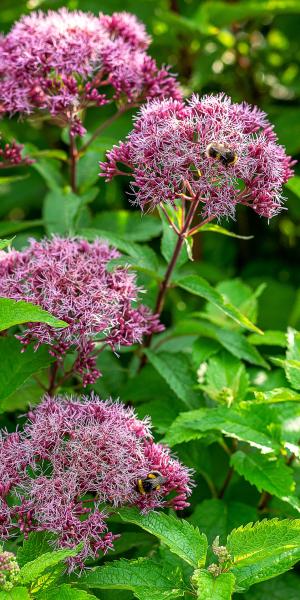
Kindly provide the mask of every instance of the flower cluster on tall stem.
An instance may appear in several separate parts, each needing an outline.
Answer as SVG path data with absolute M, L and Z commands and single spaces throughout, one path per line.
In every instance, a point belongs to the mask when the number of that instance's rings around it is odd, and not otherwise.
M 56 123 L 69 128 L 71 137 L 81 136 L 86 132 L 82 120 L 82 114 L 88 106 L 100 107 L 107 104 L 116 103 L 118 115 L 132 106 L 137 106 L 147 98 L 173 97 L 180 98 L 181 94 L 177 82 L 166 67 L 159 68 L 147 51 L 152 39 L 147 35 L 144 25 L 133 15 L 126 12 L 117 12 L 109 16 L 101 13 L 97 16 L 79 11 L 70 11 L 63 7 L 59 11 L 35 12 L 23 17 L 15 23 L 11 31 L 0 39 L 0 113 L 25 116 L 42 112 L 45 115 L 54 118 Z M 75 174 L 77 155 L 71 140 L 70 157 L 70 179 L 73 191 L 76 191 Z
M 210 95 L 200 98 L 196 95 L 186 102 L 175 99 L 153 100 L 142 107 L 126 140 L 108 152 L 106 162 L 100 163 L 102 176 L 108 181 L 117 175 L 131 176 L 132 202 L 143 210 L 159 206 L 178 237 L 175 248 L 159 290 L 155 310 L 159 315 L 162 311 L 169 282 L 185 239 L 192 236 L 208 221 L 225 217 L 234 217 L 237 204 L 242 204 L 250 207 L 259 215 L 270 218 L 281 210 L 283 201 L 282 187 L 293 174 L 293 161 L 278 142 L 272 126 L 264 113 L 257 108 L 244 103 L 233 103 L 230 98 L 222 94 L 216 96 Z M 168 214 L 168 205 L 176 209 L 180 215 L 176 222 Z M 197 222 L 197 210 L 202 218 Z M 146 345 L 150 345 L 151 335 L 147 339 Z M 126 171 L 122 168 L 122 164 L 126 166 Z
M 135 274 L 124 268 L 118 268 L 108 271 L 107 266 L 109 261 L 118 257 L 119 253 L 114 249 L 99 241 L 90 243 L 82 239 L 67 239 L 55 237 L 49 240 L 35 241 L 31 239 L 29 247 L 20 252 L 12 249 L 8 252 L 2 252 L 0 258 L 0 296 L 33 302 L 69 324 L 67 328 L 55 329 L 45 324 L 37 323 L 29 323 L 23 333 L 18 336 L 24 346 L 33 341 L 36 348 L 43 343 L 48 345 L 57 362 L 52 368 L 50 376 L 49 391 L 53 393 L 57 385 L 57 371 L 63 364 L 67 352 L 71 351 L 75 352 L 75 360 L 70 374 L 77 374 L 82 377 L 84 386 L 95 381 L 101 374 L 96 365 L 97 354 L 96 337 L 101 351 L 105 346 L 116 350 L 121 346 L 128 346 L 142 341 L 143 336 L 163 329 L 157 317 L 145 306 L 137 303 L 140 290 L 136 287 Z
M 47 531 L 55 534 L 55 544 L 59 547 L 71 548 L 82 542 L 83 548 L 79 555 L 70 561 L 70 571 L 77 565 L 83 567 L 85 558 L 96 558 L 101 552 L 106 553 L 113 545 L 116 536 L 107 529 L 108 508 L 133 504 L 143 511 L 168 505 L 179 511 L 188 505 L 187 498 L 191 492 L 191 482 L 189 470 L 172 457 L 168 448 L 153 442 L 148 419 L 138 420 L 132 409 L 111 401 L 102 401 L 96 396 L 85 398 L 45 397 L 42 403 L 34 410 L 29 412 L 23 431 L 13 433 L 1 432 L 0 441 L 0 539 L 10 539 L 21 532 L 25 537 L 32 531 Z M 137 482 L 153 472 L 160 474 L 160 485 L 145 494 L 141 493 Z

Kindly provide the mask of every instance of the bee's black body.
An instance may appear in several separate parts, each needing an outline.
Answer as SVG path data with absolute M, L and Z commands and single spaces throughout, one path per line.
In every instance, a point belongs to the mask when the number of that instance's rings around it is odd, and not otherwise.
M 162 476 L 161 472 L 155 471 L 151 471 L 153 472 L 148 473 L 145 478 L 138 479 L 137 484 L 137 490 L 143 495 L 149 494 L 154 491 L 159 491 L 161 486 L 166 480 L 166 478 Z
M 222 143 L 212 142 L 207 147 L 205 153 L 207 157 L 213 159 L 218 160 L 226 167 L 234 165 L 238 160 L 238 155 L 228 146 Z

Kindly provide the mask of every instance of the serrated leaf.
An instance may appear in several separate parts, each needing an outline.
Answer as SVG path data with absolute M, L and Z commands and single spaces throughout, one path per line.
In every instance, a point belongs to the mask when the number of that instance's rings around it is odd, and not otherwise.
M 191 293 L 201 297 L 215 305 L 228 316 L 236 322 L 242 327 L 258 333 L 262 333 L 260 329 L 255 325 L 233 305 L 226 301 L 223 295 L 214 288 L 204 279 L 196 275 L 188 275 L 177 280 L 177 284 L 182 288 Z
M 0 298 L 0 331 L 6 330 L 10 327 L 29 322 L 41 322 L 56 328 L 64 328 L 69 325 L 65 322 L 58 319 L 45 310 L 38 306 L 29 302 L 15 300 L 7 298 Z
M 171 572 L 169 568 L 165 568 L 163 564 L 160 564 L 149 558 L 141 558 L 136 560 L 121 560 L 108 563 L 102 567 L 97 567 L 82 576 L 80 580 L 80 584 L 96 589 L 110 589 L 131 590 L 135 595 L 141 599 L 152 598 L 159 598 L 164 599 L 175 598 L 184 594 L 184 590 L 180 575 L 176 571 Z
M 22 547 L 19 547 L 17 553 L 17 561 L 20 567 L 24 566 L 27 563 L 32 561 L 38 557 L 50 551 L 49 541 L 51 540 L 51 534 L 44 532 L 33 532 L 29 534 L 28 538 L 23 541 Z
M 253 235 L 247 236 L 240 235 L 235 233 L 220 226 L 214 223 L 208 223 L 199 227 L 199 231 L 204 232 L 212 232 L 217 233 L 238 239 L 245 240 L 249 240 L 254 238 L 254 236 Z
M 292 387 L 300 391 L 300 333 L 294 329 L 289 327 L 287 335 L 287 349 L 286 356 L 287 360 L 285 364 L 285 370 L 286 376 Z
M 71 585 L 67 584 L 62 584 L 62 585 L 48 589 L 44 593 L 40 593 L 37 600 L 96 600 L 96 596 L 93 595 L 81 589 L 77 589 Z
M 196 382 L 193 378 L 193 374 L 191 371 L 187 357 L 183 354 L 174 355 L 174 354 L 164 352 L 156 354 L 151 350 L 145 350 L 145 353 L 150 362 L 153 366 L 168 384 L 178 398 L 180 398 L 188 408 L 191 408 L 197 404 L 197 395 L 192 389 Z
M 251 364 L 260 366 L 265 368 L 269 368 L 268 364 L 257 350 L 256 348 L 251 345 L 246 337 L 237 331 L 233 331 L 223 328 L 219 328 L 216 332 L 216 338 L 223 347 L 229 352 L 233 355 L 240 359 L 247 361 Z M 257 335 L 257 337 L 265 337 Z
M 221 407 L 213 408 L 202 408 L 180 414 L 171 426 L 166 437 L 167 442 L 171 445 L 173 445 L 201 437 L 206 433 L 216 430 L 229 437 L 243 441 L 248 443 L 252 446 L 257 447 L 267 453 L 279 448 L 278 441 L 269 433 L 266 424 L 275 421 L 275 416 L 271 407 L 262 405 L 257 405 L 253 408 L 249 402 L 238 409 Z
M 271 520 L 264 520 L 254 524 L 250 523 L 231 532 L 227 539 L 227 548 L 232 557 L 232 565 L 230 570 L 235 576 L 238 591 L 242 591 L 254 584 L 271 578 L 281 574 L 289 570 L 300 558 L 300 519 L 288 520 L 283 520 L 273 519 Z
M 260 492 L 265 491 L 292 505 L 300 513 L 300 503 L 297 498 L 293 494 L 295 491 L 295 484 L 293 478 L 293 471 L 285 463 L 282 457 L 268 456 L 255 451 L 247 454 L 239 450 L 231 456 L 231 464 L 237 472 L 253 485 L 255 485 Z
M 78 547 L 74 549 L 63 549 L 45 553 L 38 557 L 32 561 L 26 563 L 20 570 L 20 581 L 25 584 L 29 584 L 40 576 L 47 569 L 65 561 L 67 558 L 72 557 L 77 555 L 81 548 L 82 547 Z
M 208 547 L 206 536 L 200 533 L 199 529 L 191 525 L 187 521 L 170 516 L 160 512 L 156 512 L 152 511 L 145 515 L 141 514 L 137 509 L 124 508 L 119 511 L 121 518 L 126 522 L 135 524 L 143 528 L 143 529 L 159 538 L 171 551 L 179 556 L 186 562 L 195 567 L 204 566 L 206 558 L 207 547 Z
M 42 347 L 35 351 L 32 347 L 28 347 L 25 352 L 21 353 L 22 347 L 19 341 L 14 338 L 8 337 L 0 337 L 0 353 L 1 357 L 0 368 L 0 407 L 1 401 L 8 397 L 14 392 L 32 375 L 42 369 L 47 367 L 54 359 L 49 353 L 46 347 Z
M 9 591 L 0 591 L 0 600 L 30 600 L 30 596 L 28 591 L 27 588 L 18 586 L 16 587 L 15 587 Z
M 197 598 L 200 600 L 231 600 L 235 584 L 235 576 L 231 573 L 223 573 L 216 577 L 204 569 L 196 572 L 194 578 L 197 588 Z

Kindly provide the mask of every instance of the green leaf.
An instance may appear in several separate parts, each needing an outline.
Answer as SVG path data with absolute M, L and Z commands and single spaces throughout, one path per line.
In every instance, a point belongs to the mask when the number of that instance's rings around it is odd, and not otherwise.
M 0 250 L 4 250 L 6 247 L 10 246 L 14 238 L 10 238 L 12 239 L 0 239 Z
M 35 162 L 31 165 L 41 176 L 44 180 L 50 190 L 57 191 L 63 187 L 64 183 L 62 175 L 60 170 L 61 166 L 59 160 L 52 158 L 46 158 L 44 157 Z
M 254 238 L 254 235 L 246 236 L 239 235 L 216 224 L 212 223 L 208 223 L 204 225 L 199 227 L 199 231 L 204 232 L 212 232 L 217 233 L 238 239 L 245 240 L 249 240 Z
M 30 583 L 42 575 L 47 568 L 53 567 L 60 563 L 64 562 L 68 557 L 72 557 L 77 555 L 80 551 L 81 547 L 79 546 L 74 549 L 63 549 L 45 553 L 38 557 L 32 561 L 26 563 L 20 570 L 20 579 L 22 583 L 26 584 Z
M 238 358 L 245 360 L 251 364 L 261 366 L 265 368 L 270 368 L 266 362 L 259 352 L 251 344 L 246 337 L 237 331 L 233 331 L 223 328 L 218 328 L 215 333 L 215 337 L 220 344 L 229 352 Z M 253 334 L 260 338 L 264 337 L 257 334 Z
M 0 591 L 0 600 L 30 600 L 30 596 L 28 591 L 27 588 L 18 586 L 19 587 L 15 587 L 9 591 Z
M 114 211 L 104 211 L 96 215 L 96 216 L 93 220 L 92 228 L 98 228 L 104 231 L 111 232 L 132 242 L 144 242 L 156 237 L 159 236 L 162 230 L 162 224 L 160 220 L 154 216 L 150 215 L 145 215 L 139 211 L 134 212 L 126 210 L 118 210 Z
M 228 5 L 228 3 L 223 1 L 214 0 L 214 2 L 202 2 L 194 16 L 194 22 L 197 24 L 211 24 L 215 27 L 225 27 L 233 22 L 237 22 L 264 16 L 272 17 L 276 14 L 285 13 L 300 13 L 300 8 L 297 0 L 249 0 Z
M 7 298 L 0 298 L 0 331 L 5 330 L 12 326 L 29 322 L 41 322 L 56 328 L 64 328 L 69 325 L 63 321 L 58 319 L 42 308 L 29 302 L 15 300 Z
M 185 520 L 176 518 L 165 514 L 161 512 L 156 512 L 152 511 L 145 515 L 136 509 L 125 508 L 118 511 L 121 517 L 126 522 L 135 524 L 143 528 L 143 529 L 159 538 L 171 551 L 179 556 L 186 562 L 195 567 L 204 566 L 206 560 L 207 544 L 207 540 L 205 535 L 200 533 L 198 528 L 194 527 Z
M 299 600 L 300 577 L 292 573 L 287 573 L 276 578 L 259 584 L 252 587 L 250 592 L 243 595 L 243 600 L 270 600 L 270 598 L 273 600 Z
M 50 547 L 49 543 L 51 539 L 51 534 L 43 532 L 33 532 L 29 534 L 28 538 L 23 541 L 23 545 L 18 548 L 17 555 L 17 561 L 20 567 L 24 566 L 28 562 L 32 561 L 38 557 L 50 551 Z
M 168 384 L 178 398 L 183 401 L 186 406 L 190 408 L 197 405 L 197 395 L 192 389 L 196 382 L 193 377 L 187 357 L 183 354 L 174 355 L 174 354 L 162 352 L 163 353 L 156 354 L 151 350 L 145 350 L 145 353 L 150 362 L 153 366 Z
M 0 236 L 13 234 L 22 231 L 43 225 L 43 220 L 39 219 L 34 220 L 22 221 L 2 221 L 0 224 Z
M 233 402 L 243 400 L 248 390 L 249 380 L 245 367 L 240 361 L 227 352 L 223 351 L 209 359 L 206 374 L 206 385 L 201 387 L 212 399 L 218 402 L 227 404 L 229 407 Z
M 293 494 L 295 490 L 295 484 L 293 478 L 293 471 L 285 463 L 282 457 L 270 456 L 261 453 L 257 451 L 253 451 L 247 454 L 242 451 L 238 451 L 231 456 L 231 464 L 237 472 L 253 485 L 255 485 L 260 492 L 265 491 L 292 505 L 300 513 L 300 502 Z
M 300 391 L 300 334 L 296 330 L 292 328 L 288 328 L 287 341 L 287 351 L 286 355 L 287 361 L 286 360 L 285 370 L 286 376 L 292 387 Z M 290 361 L 297 361 L 295 362 L 288 362 Z
M 95 600 L 97 597 L 81 589 L 77 589 L 68 584 L 64 584 L 59 586 L 48 589 L 43 593 L 39 593 L 38 600 Z
M 249 285 L 246 284 L 238 278 L 234 279 L 226 280 L 217 284 L 216 289 L 223 297 L 226 301 L 230 303 L 249 319 L 255 323 L 257 319 L 258 304 L 257 300 L 265 288 L 264 284 L 260 285 L 254 292 Z M 210 319 L 217 324 L 223 325 L 224 323 L 229 322 L 227 316 L 217 307 L 211 304 L 207 304 L 205 310 Z
M 222 544 L 225 543 L 227 536 L 233 528 L 246 524 L 257 519 L 257 508 L 241 502 L 231 501 L 226 501 L 215 498 L 207 499 L 197 505 L 193 513 L 188 519 L 192 524 L 197 525 L 202 532 L 206 534 L 210 545 L 218 535 Z M 215 556 L 209 549 L 209 553 L 215 561 Z
M 5 176 L 0 176 L 0 186 L 4 185 L 2 186 L 8 185 L 17 181 L 28 179 L 29 175 L 30 174 L 25 174 L 27 175 L 23 175 Z
M 113 233 L 101 230 L 89 229 L 82 229 L 79 234 L 89 240 L 102 239 L 100 240 L 105 240 L 119 250 L 129 255 L 130 259 L 126 256 L 110 261 L 111 268 L 113 268 L 117 265 L 131 265 L 135 268 L 145 272 L 155 277 L 158 277 L 158 273 L 159 265 L 158 258 L 154 251 L 149 246 L 136 244 L 120 237 Z
M 83 199 L 70 191 L 65 191 L 62 189 L 55 189 L 48 193 L 45 198 L 43 208 L 43 216 L 48 235 L 49 234 L 69 235 L 75 233 L 75 221 Z
M 279 448 L 277 440 L 272 437 L 272 429 L 268 433 L 268 427 L 266 423 L 276 422 L 274 411 L 268 406 L 255 404 L 253 408 L 250 403 L 245 402 L 242 407 L 236 409 L 223 407 L 211 408 L 202 408 L 180 414 L 171 426 L 165 440 L 171 445 L 173 445 L 201 437 L 206 433 L 216 430 L 219 431 L 225 435 L 248 443 L 252 446 L 260 448 L 266 453 Z
M 231 573 L 223 573 L 216 577 L 204 569 L 196 572 L 194 575 L 193 579 L 196 584 L 197 590 L 197 598 L 200 600 L 231 600 L 235 584 L 235 576 Z
M 271 390 L 263 392 L 264 391 L 254 391 L 255 401 L 263 403 L 270 403 L 270 404 L 274 403 L 289 402 L 293 401 L 300 402 L 300 394 L 288 388 L 276 388 Z
M 49 353 L 46 347 L 39 348 L 36 352 L 32 347 L 28 347 L 25 352 L 21 352 L 22 347 L 19 341 L 14 338 L 8 337 L 0 337 L 0 353 L 1 357 L 0 368 L 0 407 L 1 401 L 8 397 L 22 385 L 31 375 L 48 366 L 54 359 Z
M 251 344 L 258 345 L 266 345 L 275 346 L 286 347 L 287 343 L 285 332 L 268 330 L 265 331 L 263 336 L 256 334 L 249 334 L 248 340 Z
M 169 263 L 173 255 L 175 247 L 178 241 L 178 237 L 167 221 L 163 218 L 162 222 L 163 230 L 163 235 L 161 241 L 161 252 L 167 263 Z M 189 259 L 186 246 L 184 245 L 181 250 L 178 258 L 176 262 L 176 270 L 181 266 L 186 263 Z
M 148 558 L 140 558 L 136 560 L 121 560 L 108 563 L 102 567 L 97 567 L 82 576 L 79 584 L 96 589 L 110 589 L 131 590 L 136 596 L 142 600 L 155 600 L 167 600 L 170 598 L 176 598 L 184 594 L 183 586 L 180 575 L 176 571 L 172 572 L 169 568 Z
M 260 329 L 253 324 L 250 320 L 224 298 L 224 296 L 215 289 L 205 280 L 201 277 L 194 275 L 188 275 L 177 280 L 177 284 L 182 288 L 191 293 L 204 298 L 216 306 L 240 325 L 245 328 L 255 332 L 262 333 Z
M 231 532 L 227 540 L 227 548 L 232 557 L 232 564 L 230 571 L 235 575 L 238 591 L 246 590 L 251 585 L 266 580 L 279 575 L 289 570 L 300 558 L 300 519 L 288 520 L 283 520 L 273 519 L 271 520 L 264 520 L 254 524 L 250 523 Z

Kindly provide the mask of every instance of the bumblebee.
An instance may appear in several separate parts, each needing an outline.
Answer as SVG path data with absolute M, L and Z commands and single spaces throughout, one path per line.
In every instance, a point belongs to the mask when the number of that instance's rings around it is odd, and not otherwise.
M 228 146 L 224 144 L 216 142 L 211 142 L 207 147 L 205 151 L 206 156 L 213 159 L 218 160 L 222 163 L 225 167 L 232 166 L 238 161 L 238 155 Z
M 145 495 L 150 493 L 154 491 L 159 491 L 161 487 L 161 484 L 165 483 L 166 479 L 159 471 L 153 471 L 148 473 L 145 478 L 138 479 L 137 484 L 137 490 L 140 494 Z

